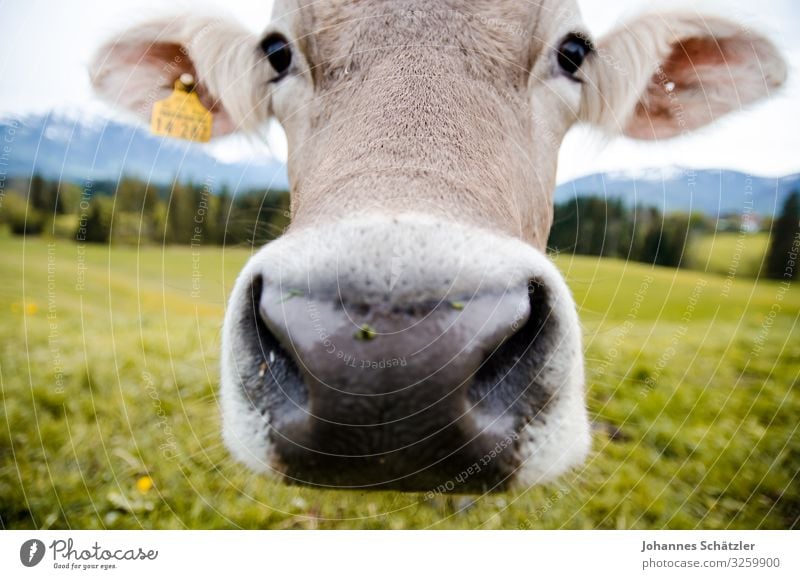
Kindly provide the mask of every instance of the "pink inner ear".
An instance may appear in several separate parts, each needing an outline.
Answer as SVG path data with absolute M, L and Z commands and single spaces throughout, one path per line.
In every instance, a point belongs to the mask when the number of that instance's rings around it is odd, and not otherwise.
M 722 65 L 737 66 L 735 48 L 738 43 L 728 38 L 700 37 L 686 39 L 676 44 L 670 57 L 663 67 L 667 73 L 684 74 L 688 71 L 693 71 L 694 68 L 701 69 L 705 66 L 717 66 Z
M 645 94 L 638 104 L 625 130 L 628 136 L 641 139 L 657 139 L 673 137 L 702 126 L 729 112 L 763 96 L 765 81 L 759 78 L 757 54 L 759 48 L 745 37 L 720 38 L 708 36 L 685 39 L 673 45 L 673 50 L 660 69 L 653 76 Z
M 197 74 L 194 64 L 186 53 L 185 49 L 178 43 L 159 42 L 150 44 L 143 50 L 141 44 L 119 45 L 114 48 L 115 65 L 130 70 L 134 70 L 133 75 L 142 74 L 146 77 L 138 79 L 150 85 L 145 92 L 155 89 L 165 97 L 172 91 L 175 81 L 184 73 L 190 73 L 198 82 L 195 90 L 202 103 L 214 116 L 214 134 L 226 134 L 233 131 L 233 123 L 219 101 L 212 96 Z M 131 105 L 140 99 L 140 96 L 130 95 Z M 132 90 L 140 90 L 140 83 L 134 83 Z
M 202 104 L 214 114 L 215 128 L 220 132 L 229 133 L 234 129 L 227 114 L 223 109 L 219 100 L 213 98 L 197 73 L 194 63 L 190 60 L 183 47 L 176 43 L 153 43 L 146 51 L 142 58 L 146 62 L 152 62 L 157 65 L 163 66 L 167 63 L 174 63 L 176 72 L 169 81 L 169 87 L 172 88 L 174 81 L 184 73 L 190 73 L 196 80 L 197 84 L 195 90 Z

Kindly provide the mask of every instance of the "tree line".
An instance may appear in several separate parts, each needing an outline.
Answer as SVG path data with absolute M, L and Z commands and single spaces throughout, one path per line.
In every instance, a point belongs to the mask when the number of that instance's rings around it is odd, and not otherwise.
M 590 196 L 576 198 L 566 202 L 556 204 L 554 208 L 554 221 L 548 241 L 548 249 L 555 252 L 618 258 L 650 264 L 672 267 L 688 267 L 686 250 L 696 235 L 713 230 L 713 224 L 700 214 L 687 214 L 677 213 L 665 214 L 653 207 L 638 207 L 630 208 L 620 199 Z
M 1 200 L 0 219 L 16 235 L 49 235 L 95 243 L 144 243 L 196 245 L 263 244 L 281 235 L 289 223 L 289 192 L 254 190 L 233 195 L 226 187 L 215 187 L 213 183 L 158 185 L 128 176 L 117 182 L 101 182 L 81 185 L 50 180 L 35 174 L 30 180 L 16 181 Z M 595 196 L 583 196 L 555 205 L 553 226 L 547 243 L 550 252 L 610 257 L 675 268 L 691 268 L 687 250 L 696 236 L 715 232 L 715 220 L 699 214 L 664 213 L 654 207 L 629 207 L 620 199 Z M 800 193 L 795 192 L 787 198 L 780 215 L 772 224 L 770 246 L 765 260 L 764 275 L 775 279 L 798 278 L 798 250 L 800 246 Z
M 666 214 L 653 207 L 629 207 L 620 199 L 592 196 L 587 196 L 554 205 L 554 221 L 548 241 L 550 252 L 610 257 L 675 268 L 692 268 L 688 250 L 697 235 L 714 233 L 717 225 L 714 220 L 701 214 L 670 213 Z M 800 265 L 798 251 L 800 247 L 800 192 L 793 192 L 786 200 L 779 217 L 771 224 L 769 246 L 762 275 L 774 279 L 799 278 Z
M 148 243 L 194 245 L 262 244 L 279 236 L 289 223 L 289 197 L 286 191 L 256 190 L 233 194 L 225 187 L 215 187 L 213 183 L 176 183 L 169 186 L 161 186 L 128 176 L 117 182 L 99 182 L 84 184 L 62 183 L 35 175 L 28 182 L 16 183 L 16 189 L 8 191 L 0 208 L 0 218 L 15 235 L 36 235 L 43 234 L 90 243 Z
M 798 271 L 800 267 L 800 192 L 795 191 L 786 200 L 780 215 L 773 224 L 770 246 L 766 258 L 766 276 L 774 279 L 796 279 L 800 278 Z

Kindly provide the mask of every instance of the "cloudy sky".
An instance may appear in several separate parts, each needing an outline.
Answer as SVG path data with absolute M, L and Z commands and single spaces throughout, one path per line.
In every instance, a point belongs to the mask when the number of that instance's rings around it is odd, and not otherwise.
M 562 149 L 559 173 L 560 182 L 582 175 L 600 171 L 634 170 L 661 166 L 720 167 L 739 169 L 760 175 L 778 175 L 800 172 L 800 117 L 797 112 L 800 95 L 800 4 L 795 0 L 730 0 L 722 4 L 724 13 L 747 19 L 757 28 L 769 32 L 785 52 L 792 70 L 790 84 L 780 95 L 767 103 L 751 108 L 694 135 L 664 144 L 644 144 L 621 138 L 609 142 L 586 128 L 576 128 L 568 136 Z M 114 114 L 92 97 L 85 68 L 93 50 L 101 41 L 129 22 L 146 18 L 148 14 L 181 4 L 190 9 L 188 1 L 122 0 L 0 0 L 0 16 L 4 25 L 0 41 L 0 116 L 66 109 L 104 115 Z M 667 7 L 675 3 L 670 0 L 580 0 L 584 16 L 591 31 L 598 35 L 646 7 Z M 205 4 L 222 6 L 255 31 L 265 28 L 272 2 L 260 0 L 206 0 Z M 228 159 L 246 158 L 265 153 L 259 147 L 239 139 L 226 139 L 210 146 L 216 156 Z M 271 135 L 271 151 L 285 158 L 285 142 L 278 128 Z

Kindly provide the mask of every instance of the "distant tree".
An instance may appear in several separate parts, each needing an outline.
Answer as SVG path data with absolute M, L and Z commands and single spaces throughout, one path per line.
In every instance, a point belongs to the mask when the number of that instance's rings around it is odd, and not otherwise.
M 30 206 L 37 210 L 47 210 L 47 198 L 48 196 L 46 183 L 43 177 L 40 174 L 36 173 L 32 175 L 29 184 L 29 190 L 28 197 Z
M 226 241 L 229 216 L 231 207 L 232 199 L 227 186 L 223 186 L 220 192 L 213 201 L 212 207 L 209 217 L 209 241 L 217 245 L 225 245 Z
M 556 204 L 554 211 L 554 221 L 547 244 L 551 250 L 586 255 L 613 257 L 627 257 L 633 240 L 634 222 L 631 212 L 620 199 L 608 199 L 597 196 L 577 197 L 565 203 Z
M 798 272 L 799 267 L 796 262 L 795 267 L 789 267 L 789 261 L 798 261 L 797 250 L 800 239 L 800 192 L 795 191 L 786 199 L 780 216 L 772 225 L 770 244 L 766 260 L 766 277 L 774 279 L 794 279 L 799 277 Z
M 75 214 L 79 213 L 79 206 L 81 197 L 83 193 L 83 187 L 77 184 L 66 182 L 61 182 L 59 185 L 58 195 L 60 210 L 65 214 Z
M 578 225 L 579 221 L 578 200 L 577 198 L 567 202 L 555 204 L 553 224 L 550 231 L 548 242 L 548 248 L 553 251 L 559 252 L 576 253 Z
M 0 219 L 8 225 L 13 235 L 38 235 L 42 232 L 44 225 L 44 218 L 42 214 L 27 203 L 24 197 L 13 191 L 8 191 L 3 201 L 2 208 L 0 211 Z
M 32 176 L 29 183 L 29 193 L 28 197 L 31 207 L 44 215 L 55 215 L 64 213 L 63 205 L 59 193 L 59 181 L 48 181 L 37 173 Z
M 60 189 L 60 181 L 54 181 L 49 184 L 50 190 L 50 200 L 51 204 L 50 208 L 54 215 L 61 215 L 65 213 L 64 206 Z
M 193 194 L 193 186 L 191 183 L 186 185 L 176 182 L 173 186 L 169 197 L 166 219 L 166 226 L 164 242 L 170 244 L 189 244 L 192 238 L 193 220 L 192 200 Z
M 652 220 L 645 230 L 643 240 L 634 259 L 643 263 L 675 268 L 688 266 L 686 252 L 694 232 L 703 227 L 703 220 L 691 215 L 679 214 L 669 214 L 658 220 Z
M 634 229 L 634 217 L 621 198 L 606 200 L 605 213 L 605 221 L 601 228 L 603 234 L 596 254 L 609 257 L 626 257 L 629 252 Z
M 123 177 L 119 182 L 116 189 L 115 197 L 116 201 L 115 206 L 115 212 L 120 212 L 143 213 L 146 188 L 145 184 L 140 180 L 128 177 Z
M 666 218 L 664 223 L 661 248 L 655 265 L 659 265 L 678 268 L 686 265 L 685 262 L 685 251 L 689 244 L 690 236 L 692 231 L 691 226 L 691 217 L 684 215 L 671 215 Z
M 262 245 L 280 236 L 288 225 L 290 205 L 288 192 L 269 190 L 265 191 L 254 191 L 236 196 L 230 216 L 226 224 L 227 230 L 226 243 L 253 245 Z
M 76 234 L 76 239 L 90 243 L 108 243 L 110 236 L 110 216 L 103 205 L 103 200 L 94 197 L 91 202 L 86 218 L 79 225 Z
M 142 184 L 142 189 L 144 198 L 142 202 L 142 212 L 145 217 L 151 217 L 158 213 L 159 209 L 162 204 L 162 200 L 160 198 L 158 189 L 153 183 Z
M 652 224 L 644 230 L 643 237 L 637 253 L 632 256 L 633 261 L 639 261 L 643 263 L 653 264 L 657 263 L 662 241 L 662 229 L 660 226 L 664 221 Z

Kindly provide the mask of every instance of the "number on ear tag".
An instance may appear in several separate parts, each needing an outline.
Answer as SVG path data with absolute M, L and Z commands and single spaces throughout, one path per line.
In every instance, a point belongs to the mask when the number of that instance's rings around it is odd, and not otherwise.
M 175 81 L 173 93 L 168 97 L 155 103 L 153 107 L 151 121 L 152 134 L 200 142 L 207 142 L 211 138 L 213 114 L 204 107 L 194 89 L 194 84 L 192 76 L 184 73 L 180 79 Z

